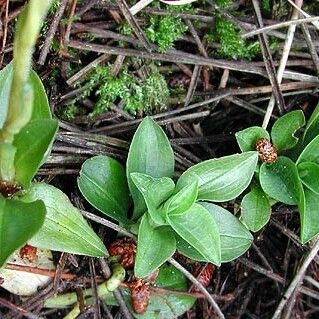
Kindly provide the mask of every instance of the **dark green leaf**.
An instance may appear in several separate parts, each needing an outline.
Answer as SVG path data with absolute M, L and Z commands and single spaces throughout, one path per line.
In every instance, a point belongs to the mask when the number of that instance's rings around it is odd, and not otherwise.
M 241 219 L 243 222 L 251 231 L 256 232 L 266 225 L 270 218 L 271 211 L 271 207 L 267 195 L 259 187 L 255 186 L 250 190 L 252 191 L 245 195 L 241 203 Z
M 149 275 L 159 267 L 173 255 L 176 249 L 176 243 L 174 234 L 170 227 L 165 226 L 161 227 L 153 228 L 150 223 L 149 216 L 145 213 L 142 218 L 141 223 L 139 228 L 137 249 L 134 272 L 135 276 L 141 278 L 147 277 Z
M 37 74 L 33 71 L 31 71 L 30 76 L 30 81 L 32 85 L 33 91 L 33 103 L 32 120 L 41 119 L 50 119 L 52 118 L 50 109 L 47 96 L 43 85 L 41 80 Z
M 10 63 L 5 68 L 0 71 L 0 129 L 2 129 L 4 124 L 6 120 L 8 110 L 10 94 L 12 78 L 13 74 L 13 65 L 14 64 Z
M 40 199 L 29 203 L 25 203 L 14 199 L 4 199 L 0 194 L 0 267 L 2 267 L 10 255 L 16 250 L 24 244 L 39 230 L 43 223 L 46 211 L 44 204 Z
M 232 214 L 228 211 L 217 205 L 206 202 L 201 203 L 209 212 L 212 216 L 217 224 L 219 229 L 221 245 L 221 263 L 228 262 L 235 259 L 243 254 L 248 250 L 251 245 L 253 241 L 253 237 L 244 225 Z
M 82 194 L 89 203 L 101 212 L 114 219 L 125 224 L 129 223 L 127 215 L 130 204 L 129 190 L 127 184 L 126 176 L 124 167 L 117 161 L 107 156 L 96 156 L 87 160 L 86 160 L 82 166 L 78 180 L 78 186 Z
M 271 131 L 271 135 L 272 141 L 278 151 L 286 150 L 292 148 L 298 144 L 298 138 L 294 136 L 297 130 L 304 126 L 305 122 L 305 118 L 303 113 L 301 110 L 297 110 L 288 113 L 279 118 L 274 124 Z
M 235 135 L 237 142 L 242 152 L 252 151 L 256 150 L 256 141 L 262 138 L 270 139 L 269 134 L 266 130 L 260 127 L 254 126 L 255 127 L 250 127 L 241 131 L 237 132 Z
M 302 244 L 305 244 L 319 233 L 319 195 L 313 192 L 306 187 L 304 187 L 304 191 L 301 202 L 299 206 L 300 215 L 301 223 L 301 233 L 300 235 Z
M 302 142 L 303 147 L 304 147 L 310 143 L 315 137 L 319 135 L 319 104 L 318 104 L 315 109 L 307 123 L 303 136 L 303 144 Z
M 317 164 L 319 164 L 319 135 L 318 135 L 306 146 L 300 155 L 297 161 L 297 164 L 299 164 L 303 162 L 313 162 Z
M 202 206 L 196 203 L 193 206 L 182 214 L 178 215 L 168 215 L 168 221 L 177 234 L 186 241 L 200 253 L 208 262 L 212 262 L 216 265 L 220 265 L 221 259 L 220 237 L 217 224 L 208 211 Z
M 319 194 L 319 165 L 315 163 L 311 162 L 302 162 L 297 166 L 298 170 L 299 176 L 303 184 L 308 187 L 311 191 L 316 193 Z
M 249 185 L 254 173 L 257 164 L 258 158 L 257 152 L 252 151 L 243 153 L 205 161 L 191 167 L 179 178 L 177 185 L 177 189 L 179 190 L 194 181 L 194 177 L 198 179 L 198 199 L 219 202 L 227 201 L 235 198 L 243 192 L 247 187 Z
M 45 120 L 35 120 L 31 121 L 15 136 L 13 144 L 17 149 L 15 159 L 16 179 L 23 187 L 27 188 L 40 166 L 45 155 L 49 150 L 58 128 L 58 123 L 56 120 L 49 119 Z
M 270 164 L 263 163 L 260 169 L 260 183 L 263 190 L 267 195 L 276 200 L 289 205 L 297 205 L 301 199 L 302 187 L 298 174 L 296 165 L 289 158 L 281 156 L 277 158 L 277 159 L 274 163 Z
M 131 178 L 134 183 L 142 195 L 146 203 L 147 209 L 154 223 L 158 225 L 165 225 L 167 224 L 164 218 L 159 209 L 159 207 L 164 201 L 168 199 L 173 192 L 175 187 L 175 185 L 172 179 L 167 177 L 155 178 L 145 174 L 137 173 L 132 173 Z
M 21 199 L 26 202 L 31 202 L 35 200 L 41 200 L 44 202 L 47 212 L 43 226 L 37 234 L 30 240 L 30 244 L 44 249 L 48 249 L 82 255 L 98 257 L 102 257 L 106 255 L 106 249 L 98 236 L 97 236 L 78 210 L 71 203 L 67 196 L 61 191 L 51 185 L 40 183 L 32 185 Z
M 190 184 L 184 187 L 178 192 L 172 196 L 167 200 L 163 206 L 162 210 L 164 211 L 164 215 L 171 214 L 171 215 L 175 214 L 179 214 L 183 213 L 191 207 L 195 202 L 197 198 L 198 192 L 198 182 L 195 178 Z
M 134 219 L 137 220 L 146 210 L 146 206 L 142 195 L 138 190 L 130 178 L 130 174 L 136 172 L 143 173 L 155 177 L 172 177 L 174 172 L 174 154 L 167 137 L 161 127 L 154 122 L 150 117 L 146 117 L 141 123 L 134 135 L 129 151 L 127 162 L 127 171 L 128 183 L 134 202 Z
M 203 256 L 194 248 L 186 241 L 181 237 L 176 234 L 176 242 L 177 250 L 183 255 L 193 260 L 204 262 L 206 262 L 206 258 Z

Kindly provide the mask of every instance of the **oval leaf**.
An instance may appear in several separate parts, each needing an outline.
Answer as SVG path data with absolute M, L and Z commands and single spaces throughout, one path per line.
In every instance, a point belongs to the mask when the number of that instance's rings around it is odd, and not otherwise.
M 319 200 L 319 195 L 313 192 L 306 187 L 305 186 L 301 202 L 299 206 L 301 225 L 301 232 L 300 236 L 301 238 L 301 242 L 304 244 L 316 236 L 319 232 L 319 204 L 318 206 Z
M 184 172 L 178 181 L 177 186 L 178 190 L 184 187 L 194 180 L 196 176 L 198 180 L 198 199 L 219 202 L 227 201 L 235 198 L 243 192 L 247 187 L 249 185 L 254 173 L 257 164 L 258 158 L 257 152 L 252 151 L 243 153 L 205 161 L 193 166 Z
M 146 206 L 142 195 L 134 184 L 131 179 L 130 174 L 135 172 L 142 173 L 155 177 L 172 177 L 174 172 L 174 154 L 168 139 L 161 127 L 154 122 L 150 117 L 146 117 L 140 124 L 133 137 L 128 156 L 126 169 L 127 171 L 128 183 L 134 203 L 134 219 L 137 220 L 146 210 Z
M 258 231 L 267 224 L 270 218 L 271 212 L 271 206 L 268 199 L 267 195 L 260 188 L 255 186 L 249 193 L 245 195 L 241 203 L 241 219 L 243 222 L 251 231 L 256 232 Z
M 223 263 L 228 262 L 235 259 L 243 254 L 248 250 L 251 245 L 253 241 L 253 237 L 244 225 L 232 214 L 230 212 L 219 206 L 211 203 L 204 202 L 200 204 L 206 208 L 211 215 L 214 219 L 218 226 L 219 231 L 220 235 L 221 249 L 221 262 Z
M 44 204 L 41 200 L 30 201 L 28 204 L 14 199 L 6 199 L 0 196 L 0 268 L 3 266 L 9 256 L 16 250 L 24 244 L 38 231 L 43 224 L 46 211 Z
M 2 129 L 7 117 L 8 108 L 10 95 L 11 85 L 13 74 L 13 66 L 12 62 L 9 64 L 4 68 L 0 71 L 0 129 Z
M 202 255 L 207 261 L 219 266 L 221 261 L 221 257 L 220 238 L 217 224 L 208 211 L 202 206 L 196 203 L 193 206 L 182 214 L 176 215 L 168 214 L 168 222 L 178 235 L 184 239 L 190 245 Z
M 277 150 L 280 151 L 286 150 L 292 148 L 298 144 L 298 138 L 294 136 L 294 135 L 298 129 L 305 125 L 305 118 L 303 113 L 301 110 L 297 110 L 288 113 L 279 118 L 274 124 L 271 131 L 271 137 L 274 144 Z
M 260 127 L 254 126 L 255 127 L 250 127 L 241 131 L 237 132 L 235 135 L 237 142 L 242 152 L 252 151 L 256 150 L 256 143 L 259 139 L 264 138 L 268 140 L 270 139 L 269 134 L 266 130 Z
M 154 228 L 151 226 L 149 218 L 147 214 L 144 214 L 141 221 L 139 228 L 138 237 L 138 241 L 136 257 L 134 271 L 135 277 L 143 278 L 148 276 L 170 258 L 174 253 L 176 249 L 176 244 L 174 234 L 170 228 L 165 226 L 161 227 Z
M 297 205 L 301 198 L 302 190 L 302 186 L 298 174 L 296 165 L 289 158 L 281 156 L 274 163 L 270 164 L 263 163 L 260 169 L 260 183 L 263 190 L 267 195 L 276 200 L 289 205 Z
M 298 164 L 304 162 L 313 162 L 317 164 L 319 164 L 319 135 L 318 135 L 306 146 L 300 155 L 298 159 L 296 164 Z
M 97 236 L 78 210 L 71 203 L 67 196 L 61 191 L 51 185 L 40 183 L 32 185 L 21 199 L 26 202 L 30 202 L 38 199 L 44 202 L 47 212 L 43 226 L 37 234 L 29 241 L 31 245 L 41 248 L 71 253 L 75 254 L 92 256 L 97 257 L 102 257 L 106 255 L 106 249 L 98 236 Z
M 318 194 L 319 194 L 319 182 L 318 184 L 319 178 L 319 165 L 315 163 L 311 162 L 303 162 L 298 165 L 298 173 L 302 183 L 312 191 Z
M 130 204 L 129 192 L 124 168 L 118 161 L 106 156 L 96 156 L 85 161 L 82 166 L 78 180 L 78 186 L 82 194 L 91 205 L 106 215 L 116 220 L 125 224 L 129 223 L 127 215 Z
M 46 120 L 35 120 L 31 121 L 15 136 L 13 144 L 17 148 L 15 159 L 16 181 L 20 183 L 23 187 L 27 188 L 41 165 L 43 159 L 53 141 L 58 128 L 58 122 L 55 120 L 48 119 Z

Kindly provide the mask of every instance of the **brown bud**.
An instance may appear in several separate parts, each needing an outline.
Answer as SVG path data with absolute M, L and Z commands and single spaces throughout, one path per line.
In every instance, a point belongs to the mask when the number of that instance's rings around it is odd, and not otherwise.
M 134 279 L 129 285 L 131 292 L 131 299 L 132 307 L 135 313 L 140 314 L 142 314 L 146 312 L 149 303 L 150 297 L 150 283 L 146 282 L 144 279 L 138 278 L 134 278 Z
M 259 157 L 261 160 L 261 161 L 269 164 L 275 162 L 277 158 L 277 151 L 273 144 L 267 139 L 266 138 L 262 138 L 256 141 L 256 150 L 258 151 Z
M 203 269 L 199 271 L 199 275 L 194 273 L 195 276 L 197 276 L 197 280 L 206 288 L 208 286 L 212 279 L 214 274 L 215 268 L 214 264 L 208 263 Z M 191 290 L 191 292 L 199 292 L 197 288 L 195 287 L 194 286 Z
M 25 260 L 31 262 L 29 263 L 34 263 L 37 259 L 37 247 L 35 247 L 27 244 L 21 248 L 19 252 L 20 257 Z
M 0 184 L 0 194 L 2 194 L 5 198 L 9 198 L 13 196 L 16 193 L 21 190 L 21 188 L 18 184 L 5 181 L 1 181 Z
M 125 268 L 130 268 L 134 266 L 136 251 L 136 244 L 133 239 L 129 238 L 121 238 L 123 239 L 118 239 L 116 240 L 107 247 L 109 252 L 110 256 L 119 256 L 119 263 Z

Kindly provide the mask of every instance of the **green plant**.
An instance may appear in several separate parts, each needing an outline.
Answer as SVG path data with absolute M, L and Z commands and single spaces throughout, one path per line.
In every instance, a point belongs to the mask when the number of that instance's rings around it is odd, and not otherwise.
M 305 124 L 304 113 L 300 110 L 290 112 L 281 117 L 274 123 L 270 134 L 261 127 L 251 127 L 237 133 L 236 136 L 238 144 L 243 152 L 254 150 L 259 146 L 260 157 L 263 162 L 257 168 L 251 191 L 243 198 L 241 219 L 251 231 L 258 231 L 269 221 L 271 204 L 279 202 L 289 205 L 297 205 L 299 210 L 301 226 L 300 237 L 302 243 L 306 243 L 319 233 L 319 220 L 318 216 L 319 192 L 318 182 L 319 172 L 319 104 L 301 132 Z
M 134 271 L 137 277 L 146 277 L 168 260 L 178 250 L 183 254 L 195 260 L 211 262 L 217 265 L 235 259 L 249 248 L 252 241 L 252 236 L 241 222 L 227 210 L 210 202 L 223 202 L 236 198 L 249 184 L 254 173 L 258 158 L 257 151 L 252 151 L 216 159 L 205 161 L 190 168 L 181 176 L 175 184 L 172 178 L 174 171 L 174 156 L 173 151 L 165 134 L 159 126 L 150 118 L 146 117 L 141 123 L 134 136 L 130 148 L 125 171 L 123 166 L 115 160 L 106 156 L 97 156 L 88 160 L 83 164 L 78 181 L 79 188 L 85 198 L 96 208 L 108 216 L 118 221 L 125 227 L 138 230 L 137 252 Z M 131 218 L 128 211 L 131 205 L 131 198 L 134 204 Z
M 65 194 L 55 187 L 42 183 L 32 183 L 33 178 L 50 153 L 58 125 L 58 121 L 52 118 L 47 98 L 42 82 L 35 72 L 31 70 L 31 61 L 34 45 L 38 36 L 42 21 L 49 6 L 49 1 L 37 0 L 31 0 L 20 15 L 17 26 L 14 43 L 14 60 L 0 72 L 0 218 L 0 239 L 1 243 L 0 256 L 0 268 L 4 265 L 9 256 L 17 249 L 28 242 L 36 247 L 92 256 L 106 256 L 106 249 L 100 239 L 89 226 L 80 213 L 71 203 Z
M 98 88 L 95 94 L 97 97 L 97 101 L 91 114 L 92 115 L 96 115 L 104 112 L 109 108 L 111 104 L 116 102 L 118 99 L 122 99 L 124 103 L 124 109 L 133 114 L 140 110 L 149 113 L 154 111 L 159 111 L 166 107 L 168 98 L 170 93 L 165 79 L 157 70 L 153 70 L 150 76 L 149 76 L 143 81 L 132 75 L 125 69 L 117 76 L 112 75 L 112 66 L 97 66 L 91 75 L 85 91 L 82 95 L 82 97 L 90 95 L 97 86 Z

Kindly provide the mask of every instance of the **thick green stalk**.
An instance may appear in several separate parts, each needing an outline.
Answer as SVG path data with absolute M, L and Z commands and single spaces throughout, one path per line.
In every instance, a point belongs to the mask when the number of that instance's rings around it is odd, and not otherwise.
M 28 81 L 31 68 L 31 64 L 32 56 L 39 32 L 44 18 L 49 8 L 50 2 L 52 0 L 30 0 L 28 4 L 21 14 L 18 21 L 14 42 L 14 47 L 13 76 L 10 95 L 8 113 L 0 138 L 0 142 L 12 143 L 15 134 L 19 132 L 23 126 L 27 124 L 31 118 L 32 112 L 32 107 L 33 95 L 32 88 Z

